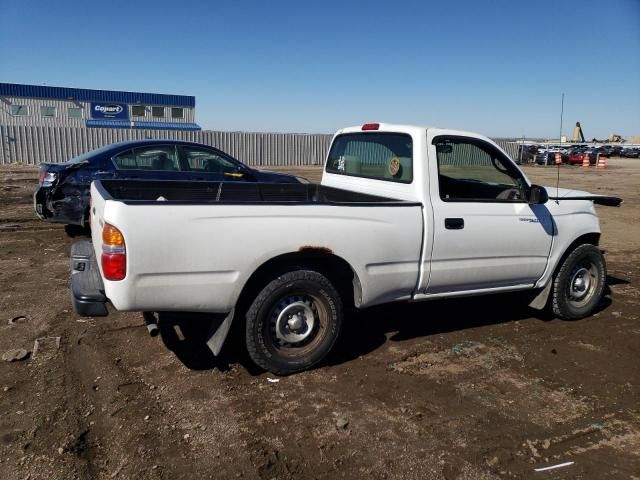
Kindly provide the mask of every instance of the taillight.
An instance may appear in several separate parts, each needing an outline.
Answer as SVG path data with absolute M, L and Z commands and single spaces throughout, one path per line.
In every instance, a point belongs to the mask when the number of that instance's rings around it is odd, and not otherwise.
M 368 124 L 364 124 L 361 129 L 364 131 L 371 130 L 378 130 L 380 125 L 378 124 L 380 123 L 366 123 Z
M 46 170 L 42 169 L 39 172 L 39 184 L 42 186 L 47 187 L 51 187 L 55 181 L 57 177 L 57 174 L 52 172 L 47 172 Z
M 103 272 L 105 279 L 115 281 L 124 279 L 126 275 L 126 251 L 124 238 L 121 232 L 115 227 L 109 224 L 105 224 L 102 231 L 102 238 L 103 242 L 102 247 L 101 263 Z

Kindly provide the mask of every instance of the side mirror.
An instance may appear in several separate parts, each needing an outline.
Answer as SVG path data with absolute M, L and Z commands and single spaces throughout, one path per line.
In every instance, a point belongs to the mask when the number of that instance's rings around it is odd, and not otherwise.
M 529 191 L 528 202 L 530 204 L 542 204 L 546 203 L 549 199 L 548 193 L 544 187 L 537 185 L 532 185 Z

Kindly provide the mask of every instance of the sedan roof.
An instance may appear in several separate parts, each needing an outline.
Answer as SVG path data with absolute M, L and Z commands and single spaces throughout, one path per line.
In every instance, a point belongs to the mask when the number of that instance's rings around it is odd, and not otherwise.
M 216 148 L 211 146 L 194 142 L 185 141 L 181 140 L 165 139 L 143 139 L 139 140 L 129 140 L 112 144 L 104 147 L 118 148 L 119 149 L 122 147 L 132 147 L 148 145 L 161 144 L 169 144 L 186 145 L 203 147 Z
M 115 154 L 130 148 L 140 147 L 147 145 L 155 145 L 160 144 L 165 145 L 169 144 L 174 145 L 181 145 L 208 148 L 223 152 L 218 148 L 203 144 L 179 140 L 165 139 L 142 139 L 140 140 L 130 140 L 106 145 L 86 152 L 70 160 L 70 163 L 78 163 L 93 158 L 97 156 Z M 226 156 L 232 158 L 227 154 L 225 153 Z

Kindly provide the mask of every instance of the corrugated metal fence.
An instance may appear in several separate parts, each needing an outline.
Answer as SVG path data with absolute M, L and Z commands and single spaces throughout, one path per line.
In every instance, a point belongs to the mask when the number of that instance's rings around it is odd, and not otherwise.
M 206 131 L 167 131 L 127 129 L 23 126 L 0 126 L 0 164 L 20 163 L 37 165 L 41 162 L 60 163 L 93 149 L 109 144 L 134 139 L 176 139 L 196 142 L 216 147 L 251 166 L 298 166 L 323 164 L 332 136 L 323 134 L 261 133 Z M 505 139 L 496 139 L 497 143 L 514 159 L 517 155 L 517 144 Z

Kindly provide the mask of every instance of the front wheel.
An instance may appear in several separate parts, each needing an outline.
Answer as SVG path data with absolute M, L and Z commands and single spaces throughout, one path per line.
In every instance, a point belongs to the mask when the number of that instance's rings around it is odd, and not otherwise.
M 246 343 L 249 354 L 254 362 L 261 367 L 275 374 L 284 375 L 307 369 L 321 361 L 330 351 L 338 338 L 342 322 L 342 304 L 339 294 L 329 280 L 323 275 L 315 271 L 307 270 L 296 270 L 279 276 L 265 286 L 253 302 L 246 314 Z
M 596 246 L 589 244 L 584 244 L 575 248 L 564 260 L 554 280 L 552 296 L 552 310 L 557 317 L 568 320 L 586 317 L 592 313 L 602 297 L 606 278 L 606 266 L 604 257 L 601 252 Z

